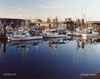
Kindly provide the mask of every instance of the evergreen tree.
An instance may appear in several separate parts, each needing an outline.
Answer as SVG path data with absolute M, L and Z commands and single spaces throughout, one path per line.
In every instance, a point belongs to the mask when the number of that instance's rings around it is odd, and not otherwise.
M 51 23 L 51 21 L 49 17 L 47 19 L 47 23 Z

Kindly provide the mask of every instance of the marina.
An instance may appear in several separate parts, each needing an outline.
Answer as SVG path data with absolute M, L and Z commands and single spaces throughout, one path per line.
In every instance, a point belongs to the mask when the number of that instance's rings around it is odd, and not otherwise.
M 17 40 L 31 40 L 36 39 L 51 38 L 61 38 L 59 37 L 66 38 L 67 36 L 82 37 L 99 37 L 100 33 L 99 35 L 100 31 L 99 33 L 100 28 L 99 30 L 99 25 L 97 24 L 98 25 L 94 24 L 94 26 L 92 21 L 92 23 L 88 23 L 88 24 L 82 20 L 83 24 L 82 22 L 79 27 L 78 25 L 80 22 L 75 25 L 75 22 L 77 21 L 71 21 L 70 23 L 69 19 L 66 23 L 66 20 L 63 24 L 63 26 L 61 26 L 60 22 L 56 22 L 58 23 L 54 26 L 54 24 L 52 22 L 47 24 L 49 24 L 48 26 L 44 25 L 44 26 L 39 25 L 43 22 L 37 23 L 39 22 L 35 23 L 30 22 L 32 21 L 27 20 L 23 20 L 19 23 L 22 23 L 18 25 L 18 23 L 17 25 L 15 21 L 12 26 L 11 24 L 13 20 L 14 19 L 11 19 L 12 21 L 8 23 L 7 22 L 8 19 L 4 19 L 5 21 L 5 23 L 1 21 L 3 20 L 1 18 L 0 22 L 1 20 L 0 24 L 1 22 L 1 29 L 2 27 L 0 37 L 2 39 L 6 38 L 4 39 Z M 16 20 L 18 20 L 17 18 Z
M 100 0 L 0 0 L 0 79 L 100 79 L 100 12 L 99 10 L 100 6 Z
M 48 23 L 48 25 L 41 26 L 41 22 L 32 23 L 30 20 L 28 23 L 28 20 L 21 20 L 20 24 L 19 25 L 15 23 L 12 25 L 12 22 L 7 23 L 7 21 L 3 22 L 2 23 L 2 18 L 0 21 L 1 24 L 0 29 L 1 27 L 0 34 L 0 78 L 5 78 L 4 74 L 8 74 L 9 73 L 14 75 L 9 78 L 15 77 L 13 78 L 32 79 L 58 79 L 84 79 L 89 77 L 94 78 L 98 77 L 100 73 L 99 71 L 99 67 L 100 65 L 98 59 L 99 61 L 99 55 L 100 35 L 100 29 L 98 23 L 97 25 L 92 23 L 89 23 L 87 26 L 87 22 L 80 23 L 80 25 L 79 27 L 77 23 L 75 26 L 75 22 L 77 21 L 73 21 L 69 22 L 69 21 L 62 23 L 65 25 L 61 26 L 60 22 L 57 22 L 56 25 L 51 22 L 52 23 Z M 86 75 L 88 74 L 92 74 L 92 76 L 90 75 Z M 9 19 L 4 19 L 7 20 Z M 17 62 L 17 66 L 16 64 Z M 95 73 L 95 77 L 94 75 Z

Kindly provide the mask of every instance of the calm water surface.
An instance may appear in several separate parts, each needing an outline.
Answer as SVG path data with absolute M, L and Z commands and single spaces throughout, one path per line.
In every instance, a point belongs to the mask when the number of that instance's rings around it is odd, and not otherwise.
M 90 74 L 100 73 L 100 39 L 94 38 L 86 38 L 88 39 L 80 38 L 74 38 L 70 37 L 66 39 L 59 38 L 57 39 L 46 39 L 40 40 L 22 41 L 13 41 L 9 42 L 3 41 L 1 39 L 0 44 L 0 78 L 7 77 L 9 78 L 12 77 L 19 79 L 79 79 L 84 76 L 86 76 L 86 74 Z M 85 75 L 81 75 L 84 74 L 85 74 Z M 10 72 L 10 76 L 9 74 Z

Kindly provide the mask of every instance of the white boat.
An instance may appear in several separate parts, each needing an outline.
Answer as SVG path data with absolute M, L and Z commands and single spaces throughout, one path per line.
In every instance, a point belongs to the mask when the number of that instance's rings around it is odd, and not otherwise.
M 59 32 L 55 29 L 48 29 L 43 32 L 43 37 L 46 38 L 54 38 L 65 37 L 68 35 L 66 34 L 59 34 Z
M 73 36 L 77 37 L 81 37 L 82 32 L 80 31 L 75 31 L 77 32 L 73 32 Z
M 42 39 L 42 36 L 31 36 L 29 32 L 28 31 L 24 31 L 20 30 L 10 36 L 10 39 L 13 40 L 29 40 Z
M 81 33 L 77 32 L 76 32 L 75 36 L 77 37 L 81 37 Z
M 95 31 L 90 32 L 92 33 L 84 32 L 86 33 L 82 33 L 82 37 L 94 37 L 99 35 L 99 33 Z
M 71 31 L 67 31 L 67 35 L 69 36 L 73 36 L 73 32 Z
M 74 36 L 79 37 L 81 37 L 82 32 L 80 28 L 81 27 L 79 27 L 75 29 Z

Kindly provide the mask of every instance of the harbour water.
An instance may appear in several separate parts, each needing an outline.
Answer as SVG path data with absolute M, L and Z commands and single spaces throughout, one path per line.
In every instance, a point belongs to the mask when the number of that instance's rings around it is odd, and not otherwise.
M 23 79 L 79 79 L 86 76 L 88 74 L 93 74 L 100 73 L 100 48 L 99 50 L 100 44 L 100 39 L 96 38 L 78 38 L 70 37 L 66 39 L 58 38 L 38 40 L 24 41 L 10 41 L 12 42 L 4 41 L 0 40 L 0 78 L 6 77 L 10 78 Z

